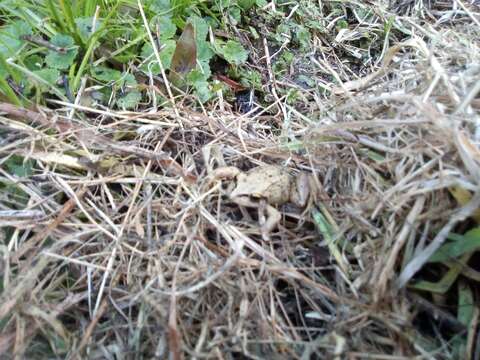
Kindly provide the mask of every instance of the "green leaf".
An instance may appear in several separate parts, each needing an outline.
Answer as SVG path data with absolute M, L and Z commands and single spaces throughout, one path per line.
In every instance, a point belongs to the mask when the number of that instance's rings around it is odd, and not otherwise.
M 51 86 L 56 87 L 57 81 L 58 81 L 60 77 L 60 73 L 59 71 L 55 69 L 46 68 L 37 71 L 33 71 L 33 73 L 51 85 Z M 48 90 L 49 88 L 47 85 L 43 84 L 39 84 L 40 88 L 43 90 Z
M 97 67 L 93 67 L 92 70 L 92 74 L 93 78 L 101 82 L 108 83 L 112 81 L 117 81 L 121 79 L 122 75 L 120 71 L 113 69 L 101 66 Z
M 68 49 L 66 53 L 62 53 L 54 50 L 49 50 L 48 54 L 45 60 L 48 66 L 52 68 L 61 69 L 66 69 L 70 67 L 73 63 L 77 55 L 78 51 L 76 47 L 71 48 L 74 44 L 73 38 L 67 35 L 60 35 L 62 34 L 54 36 L 51 40 L 51 43 L 55 46 Z
M 35 54 L 28 57 L 24 60 L 24 64 L 28 69 L 32 71 L 39 70 L 43 68 L 44 60 L 43 58 L 36 54 Z
M 232 21 L 231 21 L 234 26 L 241 22 L 241 9 L 237 7 L 230 7 L 228 11 L 229 14 Z
M 300 95 L 298 89 L 293 88 L 287 91 L 286 102 L 291 105 L 292 104 L 293 104 L 299 99 Z
M 133 109 L 138 105 L 142 98 L 141 93 L 137 90 L 133 90 L 129 92 L 124 96 L 120 98 L 116 101 L 117 106 L 123 109 Z
M 157 25 L 158 23 L 159 36 L 161 41 L 163 42 L 167 40 L 172 38 L 176 34 L 177 28 L 177 27 L 169 16 L 159 16 L 156 20 Z
M 193 15 L 188 18 L 186 22 L 192 24 L 195 30 L 195 37 L 197 41 L 197 43 L 205 40 L 208 34 L 209 26 L 206 20 L 196 15 Z
M 172 11 L 171 1 L 170 0 L 153 0 L 150 4 L 150 10 L 155 13 L 166 14 Z
M 212 57 L 213 59 L 214 54 L 213 50 L 211 48 L 209 43 L 205 41 L 198 41 L 197 44 L 197 57 L 198 61 L 206 61 L 208 62 Z
M 23 21 L 15 21 L 0 31 L 0 53 L 6 58 L 10 57 L 24 44 L 24 40 L 21 40 L 21 36 L 33 34 L 30 25 Z
M 121 81 L 121 85 L 134 86 L 138 85 L 138 84 L 133 74 L 129 73 L 123 73 Z
M 343 29 L 348 29 L 348 25 L 349 26 L 347 21 L 345 20 L 340 20 L 336 23 L 336 27 L 338 30 Z
M 463 235 L 455 234 L 450 234 L 447 238 L 454 241 L 446 243 L 442 246 L 430 257 L 429 262 L 442 262 L 454 259 L 464 254 L 476 251 L 476 250 L 480 249 L 480 228 L 477 227 L 469 231 Z
M 160 74 L 160 66 L 158 65 L 156 57 L 152 56 L 154 52 L 152 47 L 150 43 L 145 43 L 142 49 L 141 54 L 141 58 L 144 60 L 148 58 L 151 60 L 147 63 L 144 64 L 139 68 L 146 73 L 152 72 L 152 74 L 156 75 Z M 163 48 L 159 54 L 160 60 L 164 68 L 169 70 L 173 56 L 176 46 L 176 42 L 173 40 L 167 40 L 164 44 Z
M 295 34 L 295 38 L 298 42 L 300 44 L 301 48 L 305 48 L 304 49 L 309 47 L 311 42 L 311 37 L 310 32 L 303 26 L 299 25 L 296 27 Z
M 196 94 L 200 102 L 204 103 L 209 100 L 213 96 L 213 92 L 210 90 L 207 78 L 200 70 L 196 69 L 190 72 L 187 77 L 187 81 L 194 87 Z
M 14 155 L 7 160 L 4 164 L 5 168 L 7 169 L 8 173 L 14 174 L 15 176 L 22 177 L 28 177 L 33 175 L 33 167 L 34 163 L 33 160 L 25 160 L 22 156 Z
M 248 87 L 246 88 L 252 87 L 256 89 L 260 89 L 262 84 L 262 79 L 261 75 L 258 71 L 254 70 L 241 70 L 240 73 L 241 76 L 240 81 L 243 86 Z
M 328 247 L 330 252 L 336 260 L 339 265 L 346 274 L 348 274 L 348 269 L 342 257 L 341 251 L 338 246 L 342 239 L 335 233 L 335 230 L 331 223 L 328 220 L 319 210 L 315 208 L 312 212 L 313 218 L 316 226 L 318 230 L 323 236 Z
M 228 62 L 232 64 L 239 65 L 244 64 L 248 57 L 248 53 L 238 41 L 228 40 L 226 44 L 220 47 L 219 51 L 219 55 L 221 55 Z
M 211 75 L 211 71 L 208 60 L 201 60 L 203 61 L 199 61 L 199 70 L 203 75 L 205 79 L 208 79 Z
M 79 31 L 80 35 L 85 42 L 88 40 L 93 33 L 92 31 L 93 17 L 83 17 L 81 18 L 77 18 L 75 19 L 75 23 Z M 101 23 L 97 18 L 95 25 L 95 29 L 99 29 Z
M 248 10 L 255 5 L 256 1 L 257 0 L 238 0 L 238 4 L 241 8 L 242 10 L 246 11 Z

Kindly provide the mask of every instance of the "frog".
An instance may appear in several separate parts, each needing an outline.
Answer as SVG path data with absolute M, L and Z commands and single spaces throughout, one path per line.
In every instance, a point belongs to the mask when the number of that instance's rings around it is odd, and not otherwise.
M 281 214 L 276 207 L 290 202 L 300 208 L 305 208 L 311 195 L 311 179 L 307 173 L 301 171 L 298 175 L 293 175 L 284 167 L 272 165 L 262 165 L 253 168 L 246 172 L 232 166 L 227 166 L 216 169 L 213 173 L 213 179 L 219 179 L 236 180 L 236 184 L 229 194 L 230 200 L 240 206 L 258 209 L 262 236 L 263 240 L 269 240 L 271 233 L 281 220 Z

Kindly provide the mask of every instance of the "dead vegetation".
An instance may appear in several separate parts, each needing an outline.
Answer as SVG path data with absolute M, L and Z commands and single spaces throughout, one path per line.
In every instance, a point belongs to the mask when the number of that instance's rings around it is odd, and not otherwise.
M 272 103 L 243 114 L 234 113 L 221 98 L 196 112 L 177 99 L 175 107 L 132 112 L 89 108 L 52 100 L 49 108 L 23 109 L 0 103 L 0 185 L 0 220 L 3 224 L 0 269 L 2 276 L 0 354 L 5 358 L 87 358 L 91 359 L 190 358 L 361 359 L 454 358 L 456 333 L 466 339 L 464 353 L 471 359 L 479 359 L 478 304 L 469 327 L 457 317 L 456 286 L 444 294 L 408 288 L 420 280 L 434 280 L 461 261 L 456 278 L 459 287 L 470 287 L 474 302 L 478 299 L 478 268 L 463 257 L 446 264 L 428 264 L 429 257 L 444 244 L 450 232 L 462 233 L 473 227 L 480 203 L 479 111 L 480 107 L 480 8 L 466 1 L 442 2 L 403 1 L 388 9 L 384 3 L 376 10 L 386 16 L 394 9 L 403 12 L 393 20 L 406 36 L 393 43 L 386 42 L 378 59 L 371 59 L 368 74 L 359 76 L 318 37 L 312 63 L 325 94 L 297 87 L 303 106 L 295 107 L 273 91 Z M 262 164 L 274 164 L 315 176 L 316 198 L 305 210 L 288 204 L 281 206 L 282 220 L 269 241 L 263 241 L 256 211 L 241 208 L 229 200 L 221 183 L 208 186 L 210 172 L 225 165 L 247 170 Z M 289 80 L 270 77 L 272 91 Z M 15 160 L 24 173 L 12 169 Z M 467 197 L 455 197 L 459 191 Z

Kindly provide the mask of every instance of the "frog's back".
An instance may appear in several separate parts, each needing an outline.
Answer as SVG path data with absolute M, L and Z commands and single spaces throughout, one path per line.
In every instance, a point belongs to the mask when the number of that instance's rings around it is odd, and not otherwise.
M 266 165 L 249 170 L 246 175 L 242 190 L 243 194 L 241 195 L 248 195 L 260 198 L 265 197 L 271 204 L 280 204 L 288 200 L 290 189 L 290 180 L 288 171 L 278 166 Z

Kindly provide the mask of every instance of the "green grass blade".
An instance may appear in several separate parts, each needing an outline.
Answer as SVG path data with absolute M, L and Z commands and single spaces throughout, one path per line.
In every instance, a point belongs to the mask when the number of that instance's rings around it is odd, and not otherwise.
M 53 18 L 60 28 L 62 32 L 67 33 L 68 31 L 67 27 L 65 23 L 61 17 L 60 17 L 56 7 L 54 3 L 53 5 L 53 0 L 47 0 L 47 6 L 50 12 L 51 17 Z
M 419 290 L 428 291 L 434 293 L 441 294 L 445 294 L 451 287 L 455 282 L 463 270 L 473 253 L 467 253 L 460 259 L 456 261 L 449 264 L 450 268 L 447 273 L 443 276 L 441 280 L 437 282 L 424 281 L 420 281 L 408 287 L 410 287 Z
M 338 248 L 331 224 L 327 220 L 325 216 L 319 211 L 315 208 L 313 211 L 313 218 L 316 226 L 319 231 L 325 239 L 330 252 L 332 254 L 339 266 L 344 272 L 347 276 L 349 273 L 349 268 L 347 264 L 344 260 L 340 251 Z
M 473 252 L 480 249 L 480 228 L 475 228 L 462 235 L 454 234 L 450 234 L 448 238 L 453 241 L 447 243 L 442 246 L 433 254 L 429 260 L 429 262 L 442 262 L 447 261 L 460 256 L 467 253 Z
M 16 105 L 21 105 L 22 103 L 8 83 L 6 79 L 2 77 L 0 77 L 0 89 L 8 99 L 11 102 Z M 6 72 L 9 73 L 14 80 L 17 81 L 19 80 L 19 76 L 11 68 L 7 63 L 1 53 L 0 56 L 0 69 L 5 69 Z
M 74 38 L 77 44 L 84 46 L 83 40 L 81 38 L 75 22 L 71 4 L 70 1 L 66 0 L 59 0 L 60 7 L 65 17 L 66 22 L 69 30 L 69 34 Z
M 85 54 L 80 65 L 77 73 L 72 84 L 72 89 L 71 87 L 72 92 L 76 92 L 80 83 L 81 78 L 85 71 L 91 55 L 98 40 L 102 35 L 104 30 L 108 25 L 110 20 L 116 13 L 118 7 L 120 3 L 118 1 L 105 18 L 101 26 L 90 38 L 87 45 L 87 49 Z
M 11 88 L 8 83 L 4 78 L 0 78 L 0 88 L 1 92 L 5 95 L 10 102 L 18 106 L 22 106 L 22 103 L 15 93 Z

